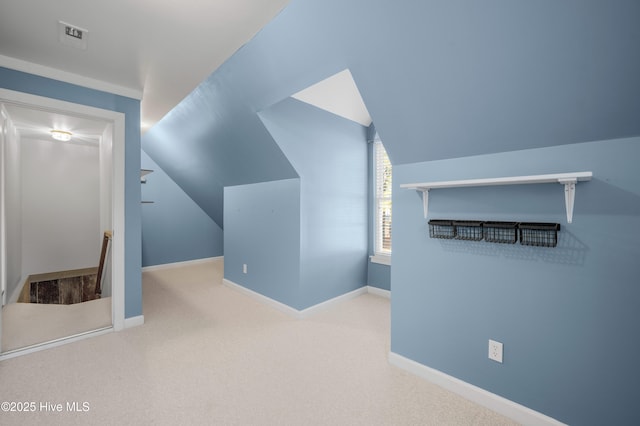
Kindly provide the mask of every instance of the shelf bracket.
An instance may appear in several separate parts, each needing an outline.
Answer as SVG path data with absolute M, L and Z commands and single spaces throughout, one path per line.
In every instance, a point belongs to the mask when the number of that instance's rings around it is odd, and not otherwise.
M 153 172 L 153 170 L 149 169 L 142 169 L 140 170 L 141 184 L 145 184 L 147 181 L 146 175 Z
M 567 219 L 567 223 L 572 223 L 573 212 L 574 208 L 575 194 L 575 187 L 578 179 L 573 178 L 571 179 L 559 179 L 558 182 L 564 185 L 565 197 L 565 203 Z
M 429 192 L 429 189 L 423 189 L 421 190 L 422 194 L 423 208 L 424 214 L 424 218 L 426 219 L 428 215 Z

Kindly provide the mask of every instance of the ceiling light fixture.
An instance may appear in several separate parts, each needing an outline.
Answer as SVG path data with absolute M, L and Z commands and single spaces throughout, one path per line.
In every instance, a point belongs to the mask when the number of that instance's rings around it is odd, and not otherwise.
M 61 141 L 68 141 L 71 139 L 72 133 L 67 131 L 59 130 L 51 130 L 51 136 L 55 139 Z

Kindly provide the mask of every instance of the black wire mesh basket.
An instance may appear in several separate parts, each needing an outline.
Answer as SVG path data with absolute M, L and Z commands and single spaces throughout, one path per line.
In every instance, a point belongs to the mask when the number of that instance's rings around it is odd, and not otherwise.
M 483 221 L 455 221 L 453 222 L 455 229 L 455 239 L 466 240 L 479 241 L 483 239 Z
M 452 220 L 437 220 L 436 219 L 428 221 L 429 227 L 429 234 L 431 238 L 449 239 L 453 239 L 455 236 L 455 228 Z
M 521 223 L 518 225 L 520 238 L 520 243 L 523 245 L 545 247 L 556 247 L 558 240 L 558 232 L 560 229 L 560 224 L 554 223 Z
M 484 240 L 488 242 L 499 243 L 514 244 L 517 240 L 518 230 L 517 232 L 518 222 L 483 222 L 483 232 Z

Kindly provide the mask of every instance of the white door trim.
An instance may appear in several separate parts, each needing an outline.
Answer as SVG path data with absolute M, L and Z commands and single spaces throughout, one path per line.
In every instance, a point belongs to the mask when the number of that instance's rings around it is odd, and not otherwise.
M 113 126 L 113 142 L 112 146 L 113 170 L 113 198 L 112 203 L 113 215 L 112 264 L 112 312 L 113 330 L 118 331 L 124 329 L 124 323 L 125 257 L 124 253 L 125 227 L 125 184 L 125 115 L 122 113 L 25 93 L 0 88 L 0 102 L 11 103 L 30 108 L 49 110 L 61 113 L 67 113 L 110 122 Z
M 119 85 L 68 72 L 38 64 L 3 55 L 0 55 L 0 66 L 10 69 L 60 81 L 92 89 L 110 93 L 139 100 L 143 99 L 143 90 Z

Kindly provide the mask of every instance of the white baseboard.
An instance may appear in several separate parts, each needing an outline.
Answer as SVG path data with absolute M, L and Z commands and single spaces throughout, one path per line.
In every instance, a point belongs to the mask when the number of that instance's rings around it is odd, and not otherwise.
M 141 315 L 129 318 L 125 318 L 124 323 L 124 328 L 126 329 L 134 327 L 143 325 L 144 323 L 144 315 Z
M 247 288 L 225 278 L 222 282 L 224 285 L 240 292 L 260 302 L 272 307 L 279 311 L 295 318 L 300 318 L 300 311 L 285 304 L 270 298 Z
M 157 265 L 147 266 L 142 268 L 142 272 L 152 271 L 159 270 L 168 269 L 193 265 L 198 264 L 206 263 L 214 261 L 223 259 L 223 256 L 219 256 L 217 257 L 205 258 L 186 261 L 177 262 Z
M 223 283 L 224 285 L 239 291 L 245 294 L 294 318 L 301 319 L 305 318 L 319 311 L 341 302 L 358 296 L 367 293 L 367 287 L 365 286 L 347 293 L 310 307 L 303 310 L 298 310 L 283 303 L 263 295 L 231 281 L 227 279 L 223 279 Z
M 370 286 L 367 286 L 367 293 L 373 294 L 379 296 L 389 299 L 391 298 L 391 291 Z
M 389 352 L 389 363 L 453 392 L 469 400 L 505 416 L 523 425 L 552 425 L 557 426 L 565 424 L 531 409 L 449 375 L 392 352 Z
M 315 305 L 307 308 L 299 312 L 300 318 L 305 318 L 315 313 L 325 309 L 331 306 L 367 293 L 367 286 L 364 286 L 357 289 L 339 296 L 333 298 Z

